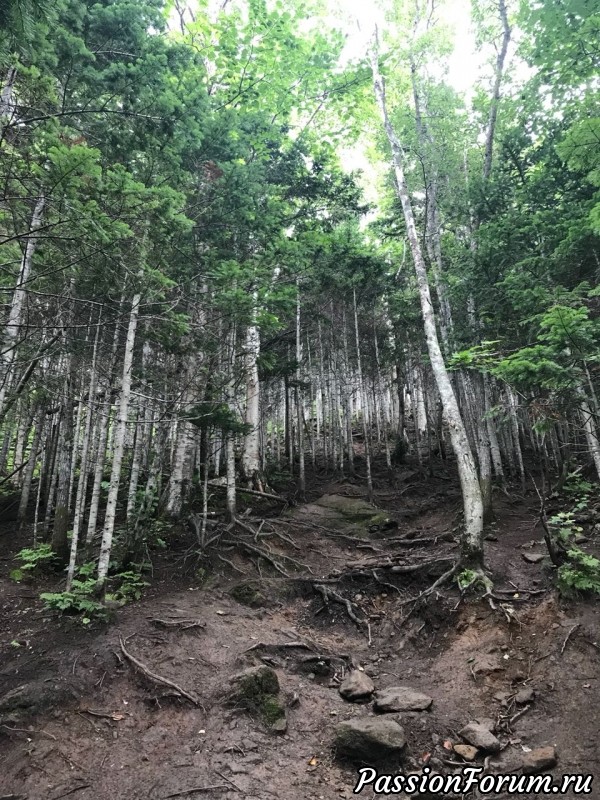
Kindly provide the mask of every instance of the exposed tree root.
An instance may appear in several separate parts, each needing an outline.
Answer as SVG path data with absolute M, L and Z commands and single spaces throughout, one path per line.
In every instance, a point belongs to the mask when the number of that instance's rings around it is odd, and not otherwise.
M 119 637 L 121 651 L 126 659 L 145 676 L 157 684 L 166 686 L 175 690 L 178 694 L 187 699 L 194 705 L 202 708 L 200 701 L 176 683 L 153 672 L 142 662 L 136 658 L 126 650 L 123 638 Z
M 346 598 L 322 584 L 314 584 L 314 589 L 322 595 L 326 607 L 331 599 L 332 600 L 344 606 L 349 617 L 359 628 L 363 628 L 363 622 L 359 619 L 355 613 L 353 604 Z

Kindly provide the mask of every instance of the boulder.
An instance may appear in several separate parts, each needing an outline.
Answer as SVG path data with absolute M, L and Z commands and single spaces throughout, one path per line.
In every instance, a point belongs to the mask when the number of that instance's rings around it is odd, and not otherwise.
M 339 693 L 343 698 L 352 702 L 367 699 L 373 694 L 375 688 L 372 680 L 365 672 L 358 670 L 353 670 L 342 683 L 339 688 Z
M 364 717 L 339 723 L 336 728 L 334 745 L 338 756 L 354 761 L 371 764 L 390 758 L 399 757 L 402 753 L 406 745 L 406 739 L 403 728 L 394 720 Z
M 391 712 L 414 711 L 420 711 L 428 709 L 433 702 L 431 697 L 409 687 L 399 686 L 379 690 L 375 693 L 374 702 L 374 710 L 382 713 Z
M 459 731 L 459 735 L 468 743 L 476 747 L 491 753 L 498 753 L 501 749 L 501 743 L 487 727 L 477 722 L 471 722 Z
M 533 750 L 529 753 L 524 754 L 521 766 L 524 774 L 531 774 L 553 768 L 557 763 L 557 755 L 554 747 L 547 746 Z

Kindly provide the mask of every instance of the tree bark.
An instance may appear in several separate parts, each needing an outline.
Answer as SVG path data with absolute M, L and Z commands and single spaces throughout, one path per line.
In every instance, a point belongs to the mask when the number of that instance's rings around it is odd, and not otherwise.
M 137 293 L 133 299 L 125 348 L 120 399 L 119 403 L 114 442 L 114 451 L 102 540 L 98 565 L 97 588 L 98 592 L 102 592 L 108 572 L 114 529 L 124 447 L 131 389 L 133 357 L 137 324 L 141 295 Z
M 375 95 L 392 153 L 397 188 L 403 211 L 418 284 L 425 335 L 432 368 L 442 403 L 446 422 L 449 428 L 452 445 L 457 460 L 463 498 L 465 525 L 461 540 L 461 559 L 463 564 L 471 567 L 482 568 L 484 560 L 483 537 L 483 502 L 473 455 L 470 448 L 464 424 L 442 354 L 436 328 L 426 267 L 417 233 L 413 211 L 404 172 L 404 156 L 401 144 L 388 116 L 384 83 L 379 68 L 376 42 L 370 52 Z

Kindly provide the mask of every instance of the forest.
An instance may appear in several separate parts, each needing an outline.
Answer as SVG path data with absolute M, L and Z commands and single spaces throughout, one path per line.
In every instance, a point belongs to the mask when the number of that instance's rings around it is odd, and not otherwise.
M 350 798 L 359 766 L 401 764 L 405 774 L 459 775 L 471 762 L 491 773 L 592 775 L 596 764 L 594 709 L 600 687 L 597 597 L 600 593 L 600 7 L 592 0 L 386 0 L 365 8 L 342 0 L 0 0 L 0 743 L 12 761 L 0 799 L 232 797 Z M 484 786 L 446 794 L 424 785 L 409 797 L 483 797 Z M 372 779 L 361 794 L 380 797 Z

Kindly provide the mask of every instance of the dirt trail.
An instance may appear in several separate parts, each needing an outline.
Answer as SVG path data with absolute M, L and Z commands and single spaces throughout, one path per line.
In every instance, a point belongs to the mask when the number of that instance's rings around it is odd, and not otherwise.
M 32 716 L 22 707 L 2 716 L 0 795 L 31 800 L 162 800 L 174 796 L 259 800 L 315 800 L 351 797 L 356 771 L 334 760 L 332 733 L 338 721 L 373 714 L 370 704 L 349 704 L 337 691 L 342 672 L 351 662 L 364 668 L 378 689 L 399 684 L 422 690 L 434 698 L 431 711 L 394 714 L 406 730 L 410 753 L 408 764 L 417 770 L 429 759 L 457 760 L 442 747 L 445 740 L 459 741 L 458 730 L 472 719 L 494 718 L 502 743 L 510 742 L 500 758 L 508 765 L 529 748 L 554 744 L 560 759 L 554 773 L 583 772 L 600 774 L 597 710 L 600 697 L 597 605 L 559 605 L 552 592 L 506 599 L 494 612 L 486 603 L 458 602 L 458 595 L 448 591 L 402 623 L 408 607 L 401 602 L 415 593 L 418 583 L 399 579 L 398 590 L 363 581 L 346 594 L 370 619 L 372 646 L 364 630 L 351 622 L 342 604 L 324 604 L 321 596 L 271 571 L 261 587 L 261 607 L 251 608 L 236 601 L 229 592 L 245 578 L 227 565 L 208 588 L 198 588 L 198 581 L 176 564 L 163 586 L 160 573 L 149 596 L 119 611 L 112 625 L 84 632 L 71 620 L 54 621 L 41 607 L 34 591 L 6 580 L 11 561 L 4 560 L 0 582 L 1 625 L 0 706 L 8 693 L 35 708 Z M 455 521 L 458 494 L 452 481 L 414 487 L 410 494 L 381 492 L 376 521 L 340 511 L 337 498 L 361 494 L 354 484 L 329 485 L 321 499 L 293 514 L 304 526 L 271 523 L 291 541 L 270 537 L 273 551 L 300 560 L 318 577 L 331 575 L 339 566 L 386 551 L 386 540 L 406 534 L 440 540 L 424 546 L 428 555 L 452 553 L 454 543 L 447 540 Z M 496 582 L 497 589 L 545 589 L 544 565 L 525 563 L 523 545 L 541 538 L 533 502 L 497 497 L 498 523 L 494 526 L 489 559 L 503 579 Z M 266 662 L 276 670 L 287 707 L 288 732 L 276 736 L 241 709 L 225 703 L 232 676 L 249 666 Z M 165 686 L 154 684 L 128 664 L 120 648 L 121 636 L 128 652 L 160 676 L 170 679 L 199 700 L 198 708 Z M 525 714 L 509 723 L 524 707 L 515 705 L 514 694 L 530 686 L 536 695 Z M 228 553 L 234 567 L 255 579 L 257 573 L 248 557 Z M 369 526 L 384 526 L 388 516 L 399 521 L 399 530 L 368 531 Z M 330 668 L 322 662 L 304 660 L 317 654 L 331 657 Z M 185 621 L 181 627 L 164 627 L 164 621 Z M 330 528 L 327 537 L 316 525 Z M 305 647 L 285 646 L 300 641 Z

